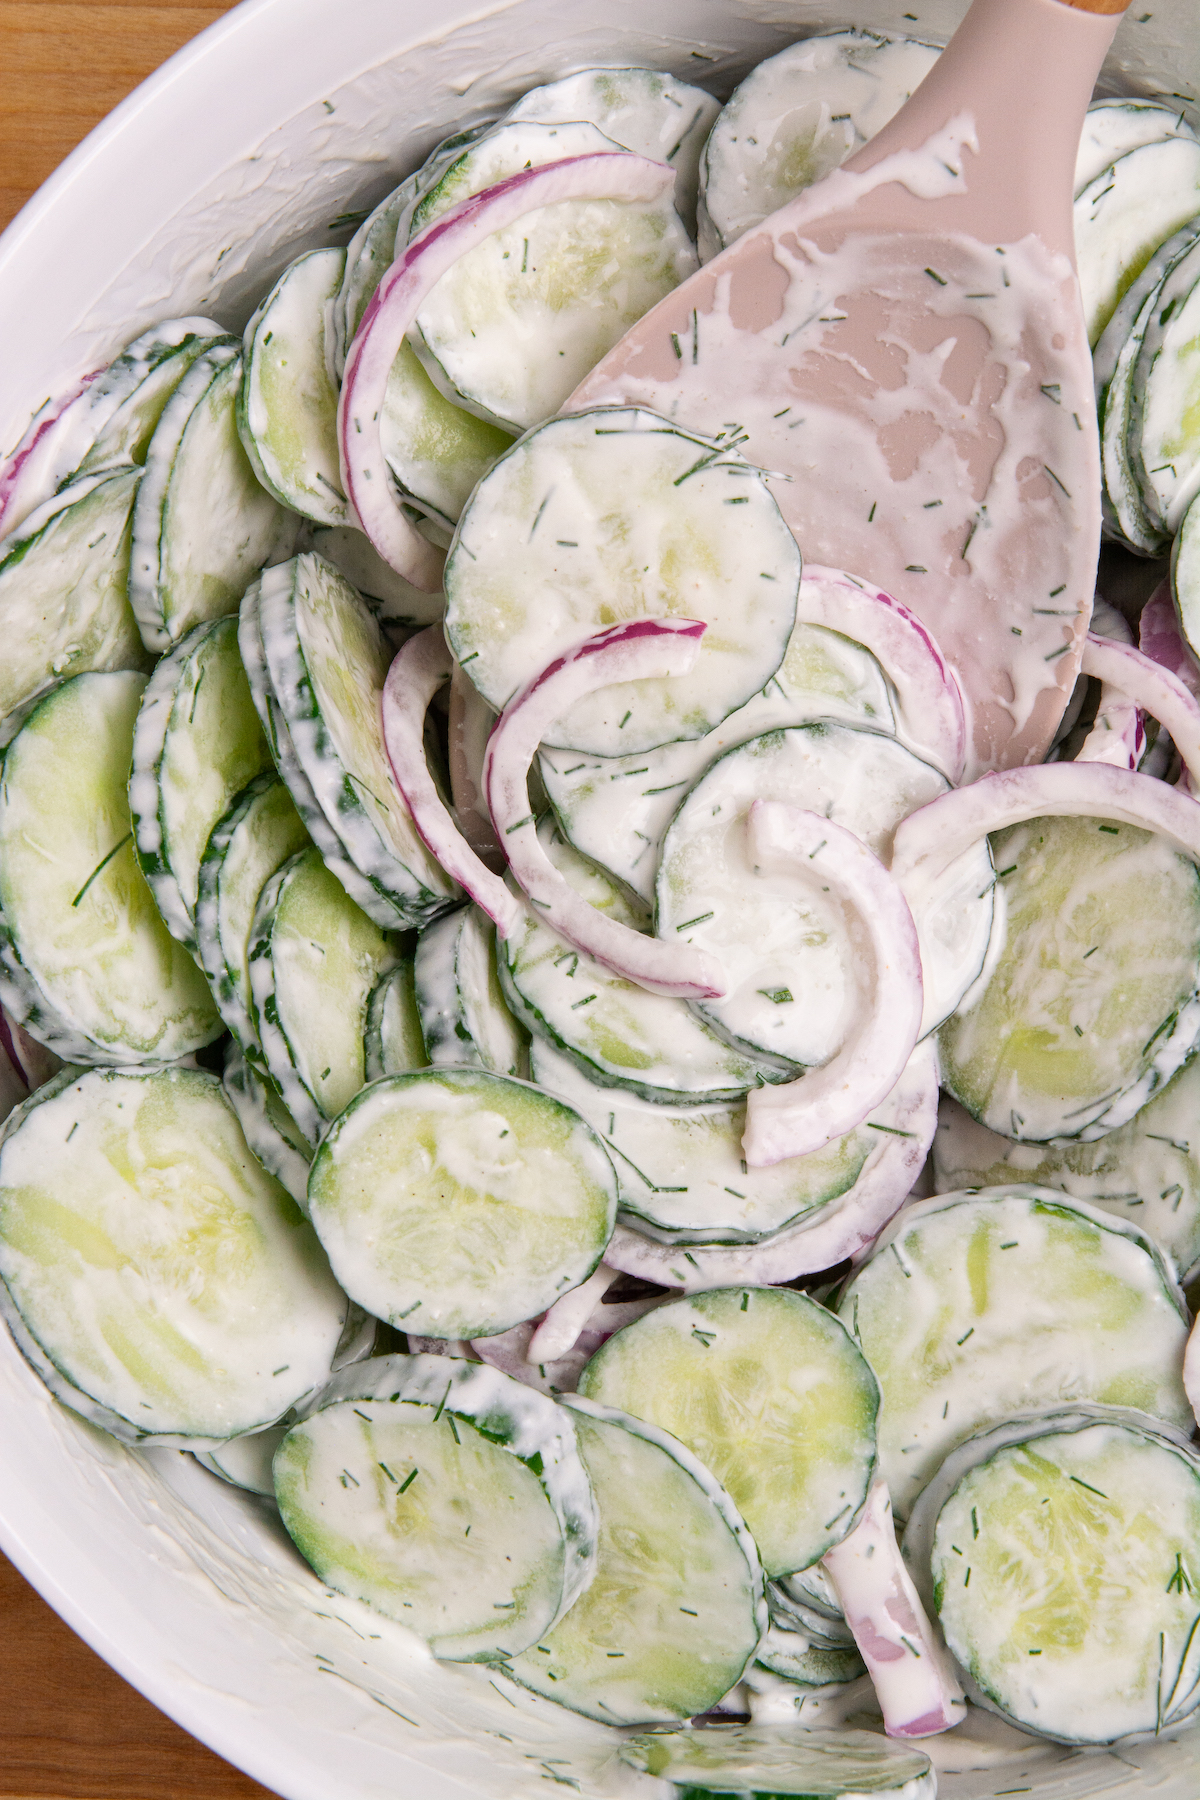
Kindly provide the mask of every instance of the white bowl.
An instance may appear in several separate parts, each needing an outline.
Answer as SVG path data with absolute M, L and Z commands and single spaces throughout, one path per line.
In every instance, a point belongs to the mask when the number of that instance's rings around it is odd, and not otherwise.
M 966 0 L 833 0 L 605 0 L 602 26 L 594 0 L 525 0 L 481 11 L 468 0 L 442 0 L 435 12 L 411 0 L 248 0 L 169 62 L 84 141 L 0 240 L 0 447 L 14 444 L 37 405 L 160 316 L 206 311 L 239 329 L 265 285 L 300 247 L 331 240 L 329 220 L 378 199 L 453 125 L 489 116 L 534 83 L 595 62 L 658 64 L 726 92 L 748 65 L 816 26 L 858 22 L 894 28 L 948 37 Z M 417 1642 L 361 1606 L 329 1594 L 303 1564 L 267 1506 L 221 1484 L 181 1452 L 131 1453 L 55 1404 L 0 1333 L 0 1544 L 19 1569 L 102 1656 L 188 1730 L 288 1800 L 542 1800 L 560 1784 L 586 1797 L 670 1791 L 615 1762 L 615 1734 L 472 1668 L 435 1663 Z M 1115 1754 L 1074 1754 L 984 1729 L 965 1741 L 964 1729 L 928 1746 L 944 1767 L 943 1800 L 1027 1792 L 1043 1800 L 1130 1799 L 1195 1800 L 1200 1791 L 1200 1732 Z M 1154 0 L 1152 12 L 1123 23 L 1106 85 L 1195 96 L 1200 59 L 1193 0 Z

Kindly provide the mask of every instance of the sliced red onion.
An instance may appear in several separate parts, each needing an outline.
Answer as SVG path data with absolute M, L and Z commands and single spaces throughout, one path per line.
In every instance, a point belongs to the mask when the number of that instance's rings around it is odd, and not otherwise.
M 1142 653 L 1177 677 L 1194 697 L 1200 700 L 1200 667 L 1181 631 L 1172 598 L 1169 579 L 1163 579 L 1140 614 L 1139 645 Z
M 777 802 L 754 801 L 747 822 L 750 854 L 758 866 L 774 871 L 799 873 L 807 884 L 823 879 L 845 906 L 858 964 L 864 966 L 864 1000 L 845 1042 L 829 1062 L 784 1085 L 762 1087 L 749 1093 L 743 1148 L 750 1167 L 764 1167 L 811 1152 L 854 1129 L 895 1086 L 919 1039 L 924 995 L 917 930 L 905 897 L 883 864 L 855 834 L 820 815 Z
M 454 808 L 460 829 L 469 846 L 493 873 L 502 873 L 506 860 L 496 838 L 483 793 L 483 765 L 487 741 L 497 716 L 456 662 L 450 680 L 448 731 L 449 776 Z
M 507 936 L 523 913 L 523 907 L 501 878 L 486 867 L 458 829 L 429 772 L 424 743 L 425 715 L 435 694 L 451 674 L 454 664 L 440 625 L 428 627 L 408 640 L 394 658 L 384 685 L 381 703 L 382 735 L 394 776 L 420 835 L 436 859 L 493 920 L 501 937 Z
M 843 1541 L 822 1558 L 820 1566 L 830 1578 L 876 1691 L 888 1736 L 922 1739 L 961 1724 L 966 1715 L 966 1703 L 946 1650 L 928 1618 L 897 1546 L 888 1490 L 884 1480 L 874 1480 L 858 1523 Z
M 494 825 L 514 876 L 545 923 L 567 941 L 619 975 L 657 993 L 691 999 L 716 997 L 727 991 L 724 973 L 712 955 L 682 943 L 670 943 L 638 932 L 601 913 L 575 892 L 550 862 L 537 839 L 536 822 L 529 803 L 527 781 L 530 764 L 550 725 L 585 695 L 619 681 L 663 678 L 687 673 L 694 662 L 706 624 L 692 620 L 638 618 L 606 629 L 556 658 L 509 702 L 489 739 L 484 768 L 485 795 Z
M 78 466 L 94 439 L 86 424 L 92 407 L 91 385 L 106 371 L 102 367 L 83 376 L 63 397 L 46 402 L 35 415 L 16 448 L 0 468 L 0 537 L 14 531 L 28 514 L 55 492 L 63 480 Z
M 523 171 L 486 189 L 439 216 L 400 252 L 369 304 L 347 357 L 338 410 L 338 429 L 343 483 L 354 517 L 385 561 L 417 587 L 432 592 L 441 584 L 443 556 L 408 521 L 393 490 L 382 445 L 379 423 L 388 376 L 405 336 L 435 283 L 471 248 L 535 210 L 566 200 L 652 201 L 673 185 L 675 173 L 669 166 L 632 153 L 616 150 L 572 157 Z
M 1119 768 L 1136 769 L 1145 750 L 1146 737 L 1141 710 L 1129 696 L 1110 682 L 1102 682 L 1095 722 L 1074 760 L 1107 763 Z M 1097 596 L 1093 609 L 1091 632 L 1095 638 L 1128 646 L 1132 644 L 1132 634 L 1127 622 L 1118 610 Z
M 967 737 L 963 699 L 959 684 L 928 628 L 907 607 L 869 582 L 841 571 L 806 563 L 797 618 L 838 631 L 864 646 L 875 656 L 901 696 L 906 740 L 956 784 L 961 778 L 965 763 Z
M 532 1365 L 561 1359 L 571 1350 L 592 1313 L 618 1273 L 602 1261 L 593 1274 L 578 1287 L 564 1295 L 549 1308 L 534 1332 L 526 1353 L 526 1359 Z
M 1129 702 L 1144 709 L 1162 725 L 1170 735 L 1193 782 L 1200 782 L 1200 705 L 1180 677 L 1136 649 L 1089 634 L 1085 642 L 1081 671 L 1126 696 Z
M 923 1169 L 936 1130 L 939 1074 L 934 1039 L 920 1042 L 890 1098 L 887 1125 L 879 1127 L 880 1147 L 847 1193 L 820 1210 L 814 1220 L 792 1226 L 756 1244 L 667 1246 L 655 1241 L 620 1223 L 604 1254 L 607 1264 L 629 1275 L 690 1292 L 716 1287 L 781 1283 L 832 1268 L 865 1252 L 902 1206 Z
M 538 1324 L 533 1321 L 523 1322 L 496 1336 L 474 1340 L 468 1348 L 484 1361 L 543 1393 L 556 1394 L 574 1392 L 583 1369 L 607 1338 L 674 1296 L 654 1295 L 632 1300 L 611 1302 L 599 1299 L 570 1347 L 554 1360 L 530 1361 L 528 1352 Z

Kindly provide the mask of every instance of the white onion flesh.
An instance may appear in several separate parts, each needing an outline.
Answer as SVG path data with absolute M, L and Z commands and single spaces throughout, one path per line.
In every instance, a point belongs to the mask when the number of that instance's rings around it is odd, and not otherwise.
M 1193 783 L 1200 784 L 1200 705 L 1179 676 L 1137 649 L 1089 634 L 1085 642 L 1081 667 L 1083 673 L 1101 680 L 1105 687 L 1119 690 L 1131 703 L 1147 711 L 1170 735 Z
M 527 1363 L 536 1365 L 558 1360 L 566 1356 L 574 1346 L 591 1315 L 618 1273 L 602 1261 L 593 1274 L 578 1287 L 565 1294 L 550 1307 L 535 1330 L 525 1354 Z

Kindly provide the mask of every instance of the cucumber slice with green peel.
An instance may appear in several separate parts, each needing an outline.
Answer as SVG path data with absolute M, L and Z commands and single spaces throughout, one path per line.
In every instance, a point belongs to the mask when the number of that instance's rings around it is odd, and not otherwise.
M 827 1730 L 752 1724 L 704 1727 L 628 1738 L 619 1747 L 620 1758 L 637 1770 L 673 1783 L 678 1800 L 828 1800 L 935 1800 L 937 1781 L 928 1756 L 914 1746 L 894 1744 L 873 1731 Z
M 503 430 L 516 434 L 553 417 L 587 374 L 638 319 L 696 269 L 694 248 L 667 193 L 651 201 L 569 200 L 536 210 L 467 251 L 438 281 L 421 307 L 409 339 L 435 384 L 452 400 Z M 499 125 L 469 144 L 422 194 L 411 218 L 409 241 L 451 207 L 523 170 L 620 146 L 589 122 L 542 124 L 521 122 Z
M 133 513 L 133 544 L 129 570 L 129 599 L 147 649 L 167 651 L 199 623 L 235 612 L 248 583 L 294 531 L 294 523 L 261 485 L 245 455 L 236 427 L 236 404 L 242 377 L 241 357 L 236 347 L 222 346 L 202 353 L 169 399 L 151 439 Z
M 1200 1270 L 1200 1135 L 1195 1128 L 1200 1109 L 1200 1060 L 1192 1059 L 1126 1124 L 1096 1140 L 1034 1145 L 1018 1144 L 983 1127 L 947 1095 L 942 1098 L 933 1149 L 936 1188 L 940 1194 L 971 1188 L 1005 1188 L 1017 1181 L 1059 1191 L 1138 1227 L 1167 1254 L 1183 1286 Z
M 348 350 L 376 288 L 395 258 L 398 225 L 415 202 L 418 178 L 416 174 L 409 176 L 377 205 L 358 229 L 348 246 L 342 282 L 333 304 L 334 372 L 340 383 Z
M 676 171 L 674 203 L 689 230 L 694 230 L 700 155 L 721 105 L 712 96 L 657 69 L 589 68 L 529 91 L 505 114 L 505 122 L 561 123 L 574 120 L 589 120 L 620 146 L 655 160 L 669 163 Z
M 1088 1401 L 1136 1408 L 1182 1428 L 1192 1420 L 1180 1373 L 1189 1324 L 1186 1306 L 1163 1253 L 1135 1226 L 1045 1188 L 1014 1186 L 911 1203 L 887 1230 L 839 1299 L 838 1316 L 856 1338 L 880 1383 L 879 1456 L 899 1516 L 904 1516 L 951 1449 L 979 1428 L 1018 1411 Z
M 381 976 L 370 996 L 367 1010 L 364 1049 L 365 1074 L 367 1083 L 388 1075 L 407 1072 L 428 1066 L 430 1060 L 425 1044 L 416 996 L 414 967 L 411 959 L 403 958 L 395 967 Z
M 717 1031 L 744 1050 L 807 1065 L 824 1063 L 837 1051 L 861 1002 L 854 949 L 839 901 L 823 894 L 819 874 L 803 896 L 792 874 L 761 873 L 751 859 L 746 821 L 755 800 L 778 800 L 825 816 L 853 831 L 881 858 L 889 854 L 892 835 L 904 817 L 949 790 L 946 777 L 889 737 L 842 725 L 820 722 L 773 731 L 725 752 L 684 797 L 663 840 L 656 886 L 656 934 L 663 939 L 690 943 L 712 952 L 727 972 L 727 996 L 695 1003 L 696 1009 Z M 979 879 L 969 886 L 964 911 L 968 928 L 963 945 L 950 944 L 958 994 L 979 973 L 987 950 L 992 924 L 992 872 L 985 843 L 979 846 Z
M 275 1422 L 326 1380 L 348 1316 L 348 1301 L 334 1281 L 316 1238 L 284 1191 L 249 1154 L 240 1126 L 216 1077 L 198 1070 L 66 1070 L 9 1117 L 0 1140 L 0 1303 L 25 1356 L 58 1398 L 127 1444 L 147 1441 L 201 1449 Z
M 1200 144 L 1192 137 L 1179 136 L 1144 144 L 1116 158 L 1079 193 L 1074 202 L 1075 248 L 1089 342 L 1095 345 L 1127 288 L 1158 248 L 1200 210 Z
M 313 847 L 297 852 L 267 882 L 258 899 L 249 936 L 248 963 L 255 1020 L 266 1066 L 303 1135 L 313 1144 L 362 1087 L 365 1079 L 364 1037 L 368 999 L 380 975 L 395 964 L 398 955 L 390 938 L 357 907 Z
M 875 1424 L 880 1391 L 863 1355 L 840 1322 L 805 1295 L 781 1288 L 728 1288 L 690 1296 L 667 1304 L 618 1332 L 603 1345 L 584 1370 L 578 1389 L 585 1397 L 618 1406 L 680 1438 L 724 1484 L 752 1532 L 768 1575 L 776 1576 L 809 1566 L 847 1535 L 861 1512 L 875 1467 Z
M 1158 556 L 1166 548 L 1166 537 L 1151 518 L 1131 463 L 1130 446 L 1133 377 L 1139 351 L 1155 305 L 1156 287 L 1147 294 L 1119 348 L 1110 377 L 1100 393 L 1099 412 L 1102 476 L 1102 508 L 1105 534 L 1110 538 L 1141 555 Z M 1117 321 L 1116 315 L 1097 347 L 1098 357 Z
M 453 403 L 436 387 L 410 344 L 406 340 L 394 361 L 385 392 L 380 429 L 384 455 L 403 499 L 411 499 L 451 530 L 476 484 L 512 443 L 512 436 Z
M 555 419 L 521 440 L 479 484 L 461 520 L 445 569 L 447 640 L 484 700 L 500 711 L 537 669 L 603 627 L 644 615 L 700 619 L 708 624 L 693 671 L 686 677 L 615 684 L 577 703 L 548 737 L 560 746 L 606 757 L 703 736 L 764 687 L 782 663 L 793 627 L 800 575 L 800 554 L 762 475 L 738 452 L 736 431 L 723 443 L 686 432 L 644 409 L 615 407 Z
M 797 1586 L 798 1575 L 767 1583 L 767 1598 L 772 1624 L 787 1634 L 801 1635 L 818 1648 L 845 1650 L 854 1646 L 853 1635 L 842 1613 L 831 1616 L 827 1610 L 818 1610 L 811 1602 L 807 1591 Z M 798 1574 L 822 1577 L 822 1567 L 819 1563 Z
M 854 1646 L 831 1647 L 820 1642 L 815 1642 L 802 1632 L 785 1629 L 773 1622 L 757 1650 L 756 1661 L 764 1667 L 800 1686 L 820 1688 L 848 1684 L 866 1674 L 865 1665 Z
M 75 484 L 31 512 L 15 532 L 0 542 L 0 629 L 6 649 L 0 664 L 0 722 L 11 719 L 11 715 L 59 679 L 89 670 L 148 669 L 151 661 L 144 648 L 126 595 L 130 553 L 130 517 L 141 475 L 135 470 Z
M 259 1068 L 265 1067 L 254 1017 L 249 970 L 249 943 L 255 908 L 263 888 L 280 867 L 310 841 L 285 785 L 271 768 L 256 776 L 234 800 L 211 832 L 200 863 L 195 918 L 197 952 L 220 1014 L 246 1057 Z
M 764 1064 L 727 1045 L 681 1000 L 651 993 L 579 952 L 543 924 L 531 908 L 523 924 L 506 938 L 499 955 L 500 982 L 512 1011 L 534 1036 L 546 1039 L 575 1059 L 589 1080 L 659 1102 L 692 1104 L 736 1100 L 766 1075 Z M 551 820 L 543 817 L 537 832 L 555 867 L 593 906 L 635 927 L 644 926 L 644 915 L 627 900 L 613 881 L 584 861 L 563 839 Z M 785 1071 L 772 1066 L 769 1077 L 783 1080 Z
M 925 1572 L 948 1646 L 970 1680 L 972 1697 L 1028 1732 L 1066 1744 L 1102 1744 L 1179 1725 L 1200 1705 L 1200 1614 L 1196 1547 L 1200 1534 L 1200 1460 L 1186 1438 L 1124 1409 L 1093 1408 L 1016 1420 L 967 1442 L 931 1483 L 909 1528 L 914 1575 Z
M 651 904 L 662 838 L 685 793 L 718 756 L 731 747 L 771 730 L 821 719 L 893 732 L 894 716 L 886 678 L 875 657 L 852 640 L 824 627 L 798 623 L 790 636 L 782 664 L 763 689 L 702 739 L 667 744 L 637 755 L 582 758 L 574 753 L 545 748 L 539 756 L 539 768 L 562 832 L 574 846 Z
M 264 573 L 259 589 L 258 620 L 268 677 L 298 761 L 327 822 L 350 861 L 376 895 L 367 912 L 384 928 L 425 924 L 450 904 L 457 890 L 420 838 L 393 776 L 383 740 L 379 702 L 391 657 L 376 622 L 358 593 L 331 565 L 308 553 Z
M 391 628 L 421 627 L 440 620 L 444 613 L 445 601 L 442 592 L 426 593 L 414 587 L 385 563 L 362 532 L 352 527 L 326 527 L 310 525 L 301 527 L 297 543 L 297 552 L 312 550 L 346 577 L 366 601 L 386 633 Z
M 877 1144 L 872 1133 L 863 1128 L 819 1151 L 762 1169 L 745 1170 L 741 1142 L 747 1116 L 744 1103 L 707 1108 L 664 1106 L 588 1080 L 573 1059 L 537 1038 L 529 1050 L 533 1079 L 574 1106 L 604 1141 L 617 1173 L 621 1222 L 664 1244 L 753 1242 L 813 1214 L 852 1189 Z
M 201 317 L 162 321 L 133 341 L 93 386 L 93 416 L 107 414 L 86 456 L 71 477 L 72 481 L 132 464 L 144 466 L 151 436 L 171 395 L 198 357 L 209 350 L 237 346 L 237 340 L 212 321 Z M 108 410 L 119 393 L 116 406 Z
M 194 1453 L 200 1465 L 229 1484 L 251 1493 L 274 1500 L 273 1457 L 287 1432 L 288 1427 L 271 1427 L 265 1431 L 234 1439 L 212 1451 Z
M 940 1035 L 943 1084 L 982 1124 L 1020 1142 L 1101 1136 L 1132 1118 L 1190 1056 L 1200 1032 L 1200 881 L 1195 864 L 1152 833 L 1091 818 L 1040 818 L 993 835 L 992 851 L 1007 903 L 1007 941 L 981 993 L 943 1025 Z
M 1200 498 L 1189 505 L 1183 516 L 1172 548 L 1171 577 L 1172 594 L 1176 612 L 1184 638 L 1195 656 L 1200 642 Z
M 347 256 L 342 248 L 310 251 L 289 265 L 249 321 L 244 336 L 242 384 L 237 399 L 236 421 L 243 448 L 261 484 L 277 501 L 319 524 L 346 524 L 350 512 L 342 489 L 336 429 L 337 391 L 326 363 L 326 316 L 342 284 Z
M 249 1147 L 265 1170 L 285 1188 L 304 1214 L 308 1215 L 307 1184 L 313 1149 L 293 1119 L 272 1081 L 249 1063 L 235 1043 L 227 1053 L 223 1077 L 225 1091 L 241 1125 Z
M 777 1604 L 784 1608 L 802 1609 L 814 1628 L 839 1630 L 845 1633 L 844 1641 L 850 1641 L 849 1629 L 844 1624 L 844 1610 L 833 1584 L 818 1563 L 804 1570 L 795 1572 L 771 1583 L 768 1592 L 769 1604 Z
M 167 932 L 136 858 L 127 789 L 135 725 L 146 677 L 130 672 L 80 674 L 61 683 L 35 706 L 5 751 L 0 789 L 0 999 L 18 1021 L 69 1060 L 86 1063 L 172 1062 L 219 1037 L 223 1028 L 202 976 L 188 952 Z
M 700 249 L 705 262 L 818 179 L 838 167 L 891 119 L 933 66 L 940 49 L 913 39 L 854 28 L 806 38 L 760 63 L 738 87 L 721 112 L 705 144 L 701 165 Z
M 199 948 L 195 922 L 200 867 L 211 833 L 248 783 L 271 768 L 271 756 L 252 701 L 238 646 L 236 617 L 198 626 L 158 664 L 144 692 L 135 730 L 129 792 L 137 856 L 168 929 L 194 952 Z
M 496 929 L 484 912 L 473 904 L 437 920 L 419 936 L 414 967 L 415 999 L 428 1062 L 435 1065 L 473 1065 L 500 1074 L 521 1077 L 528 1075 L 528 1037 L 507 1007 L 498 981 Z
M 1168 105 L 1165 101 L 1120 95 L 1093 101 L 1086 114 L 1076 163 L 1075 190 L 1077 196 L 1095 179 L 1111 167 L 1117 158 L 1142 145 L 1177 137 L 1195 139 L 1196 134 L 1188 123 L 1181 107 Z
M 1196 348 L 1200 325 L 1200 244 L 1195 243 L 1175 261 L 1159 288 L 1139 348 L 1132 378 L 1128 441 L 1131 464 L 1153 522 L 1167 535 L 1173 534 L 1200 486 L 1200 456 L 1196 441 L 1196 421 L 1200 400 L 1200 369 Z M 1200 165 L 1200 143 L 1194 148 Z
M 737 1683 L 754 1653 L 766 1624 L 762 1572 L 752 1538 L 729 1496 L 698 1459 L 669 1434 L 613 1408 L 568 1397 L 563 1404 L 574 1422 L 580 1453 L 591 1481 L 599 1516 L 596 1571 L 589 1586 L 559 1622 L 506 1667 L 518 1682 L 584 1715 L 613 1725 L 685 1719 L 712 1707 Z
M 435 1655 L 448 1660 L 499 1662 L 532 1642 L 569 1608 L 596 1569 L 597 1510 L 570 1416 L 553 1401 L 485 1365 L 432 1355 L 395 1355 L 355 1365 L 334 1377 L 311 1414 L 288 1433 L 274 1459 L 275 1488 L 282 1518 L 294 1542 L 326 1585 L 367 1603 L 426 1639 Z
M 347 1291 L 375 1316 L 430 1337 L 466 1339 L 494 1335 L 536 1315 L 593 1273 L 612 1234 L 616 1205 L 615 1182 L 607 1155 L 589 1127 L 572 1109 L 531 1085 L 481 1070 L 444 1068 L 387 1077 L 362 1092 L 331 1127 L 314 1160 L 308 1195 L 314 1223 Z

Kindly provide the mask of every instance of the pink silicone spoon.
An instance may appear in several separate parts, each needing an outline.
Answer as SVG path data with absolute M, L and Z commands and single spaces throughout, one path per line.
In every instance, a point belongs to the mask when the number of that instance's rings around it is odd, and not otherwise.
M 901 600 L 929 627 L 957 673 L 969 706 L 967 775 L 1043 759 L 1079 669 L 1091 608 L 1099 540 L 1099 467 L 1090 358 L 1073 265 L 1072 189 L 1076 150 L 1093 83 L 1127 0 L 976 0 L 928 77 L 892 121 L 842 168 L 798 196 L 700 270 L 640 321 L 584 381 L 565 410 L 606 403 L 645 405 L 699 431 L 745 433 L 743 453 L 780 476 L 773 490 L 807 560 L 855 572 Z

